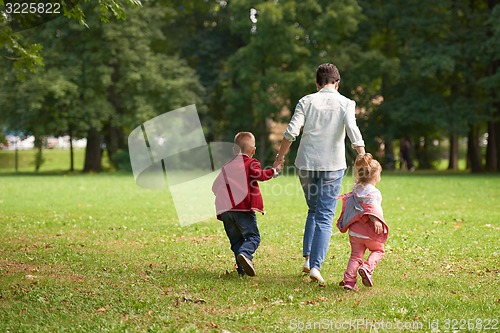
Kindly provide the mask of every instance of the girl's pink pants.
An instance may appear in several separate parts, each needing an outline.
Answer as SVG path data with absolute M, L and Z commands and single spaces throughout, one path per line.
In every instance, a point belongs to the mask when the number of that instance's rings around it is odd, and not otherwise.
M 347 268 L 344 274 L 344 282 L 356 283 L 358 269 L 359 269 L 362 264 L 368 271 L 372 275 L 377 263 L 384 257 L 384 244 L 370 239 L 366 239 L 353 236 L 349 236 L 351 247 L 351 254 Z M 371 252 L 366 260 L 363 264 L 363 260 L 367 248 Z

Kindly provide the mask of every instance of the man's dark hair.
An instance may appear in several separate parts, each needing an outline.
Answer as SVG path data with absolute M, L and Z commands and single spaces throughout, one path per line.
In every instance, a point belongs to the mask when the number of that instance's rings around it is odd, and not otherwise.
M 325 85 L 330 83 L 334 83 L 338 81 L 340 81 L 340 75 L 338 70 L 336 66 L 332 64 L 328 63 L 324 63 L 326 64 L 322 64 L 317 68 L 316 73 L 316 83 L 321 87 Z

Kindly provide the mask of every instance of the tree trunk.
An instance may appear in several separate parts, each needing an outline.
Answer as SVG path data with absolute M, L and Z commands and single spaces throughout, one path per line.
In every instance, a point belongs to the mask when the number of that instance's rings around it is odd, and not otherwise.
M 491 91 L 492 96 L 495 101 L 493 105 L 495 111 L 493 117 L 492 126 L 494 134 L 494 138 L 489 138 L 489 143 L 491 139 L 495 146 L 494 152 L 496 156 L 496 171 L 500 173 L 500 151 L 499 153 L 500 145 L 500 102 L 498 102 L 498 88 L 492 88 Z M 488 76 L 494 76 L 500 66 L 500 60 L 497 59 L 488 66 Z M 497 0 L 488 0 L 488 7 L 491 12 L 497 3 Z M 490 31 L 488 32 L 489 36 L 493 36 L 493 32 L 490 28 Z
M 267 125 L 266 121 L 263 121 L 261 125 L 259 139 L 259 147 L 257 148 L 259 159 L 259 160 L 262 164 L 263 169 L 266 164 L 266 147 L 268 140 L 267 129 Z
M 15 156 L 15 171 L 17 174 L 19 167 L 19 156 L 18 141 L 20 140 L 16 139 Z
M 423 137 L 418 144 L 417 153 L 416 152 L 418 163 L 419 169 L 431 169 L 433 168 L 432 163 L 432 161 L 429 150 L 429 143 L 431 140 L 427 137 Z
M 116 152 L 120 149 L 126 149 L 125 142 L 123 132 L 118 128 L 110 124 L 106 126 L 106 137 L 105 135 L 106 148 L 110 162 L 114 164 L 114 156 Z
M 499 151 L 500 147 L 500 121 L 494 121 L 493 124 L 495 135 L 496 156 L 496 167 L 497 167 L 496 171 L 499 172 L 500 172 L 500 155 Z M 500 113 L 500 105 L 499 108 L 497 109 Z
M 386 138 L 384 142 L 384 152 L 385 152 L 384 156 L 385 160 L 384 167 L 387 170 L 394 170 L 396 166 L 396 161 L 394 153 L 394 146 L 392 137 L 388 138 Z
M 467 147 L 467 154 L 470 168 L 472 173 L 479 173 L 483 171 L 483 169 L 479 144 L 479 137 L 477 128 L 473 125 L 469 125 L 469 129 Z
M 69 136 L 70 152 L 70 171 L 73 172 L 74 170 L 74 154 L 73 139 L 71 132 L 70 132 Z
M 98 172 L 102 171 L 102 165 L 101 167 L 102 158 L 101 137 L 100 132 L 93 128 L 89 130 L 87 137 L 87 144 L 85 154 L 85 159 L 83 172 Z
M 497 142 L 496 138 L 497 134 L 495 130 L 495 126 L 493 121 L 489 121 L 488 124 L 488 139 L 486 155 L 486 170 L 492 172 L 497 171 L 497 161 L 498 159 L 497 154 L 498 152 L 496 144 Z
M 458 170 L 459 148 L 459 138 L 458 136 L 459 126 L 456 124 L 457 120 L 454 116 L 450 120 L 450 125 L 449 148 L 449 159 L 448 170 Z M 460 94 L 459 89 L 459 85 L 455 79 L 451 85 L 451 96 L 459 96 Z
M 450 136 L 449 141 L 449 159 L 448 170 L 458 170 L 459 149 L 459 139 L 457 134 L 452 133 Z
M 42 155 L 43 149 L 43 137 L 41 136 L 36 136 L 35 139 L 35 147 L 37 148 L 37 152 L 35 158 L 35 172 L 37 172 L 39 171 L 41 166 L 43 163 L 43 153 Z
M 110 163 L 115 164 L 114 157 L 116 152 L 120 149 L 124 149 L 126 146 L 124 136 L 122 130 L 110 119 L 108 124 L 105 127 L 105 137 L 106 149 Z M 124 108 L 122 104 L 122 99 L 120 94 L 117 89 L 117 84 L 121 81 L 121 76 L 120 71 L 121 69 L 119 64 L 113 65 L 112 82 L 108 89 L 108 100 L 113 106 L 117 115 L 122 116 L 125 112 Z

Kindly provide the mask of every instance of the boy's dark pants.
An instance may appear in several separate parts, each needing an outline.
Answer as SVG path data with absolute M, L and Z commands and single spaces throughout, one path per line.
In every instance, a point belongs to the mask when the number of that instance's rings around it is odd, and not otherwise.
M 253 255 L 260 244 L 260 234 L 257 225 L 256 216 L 254 212 L 237 212 L 229 211 L 221 214 L 222 222 L 223 220 L 225 230 L 230 242 L 232 250 L 235 256 L 238 272 L 243 272 L 243 268 L 236 259 L 237 255 L 241 253 L 251 260 L 253 259 Z

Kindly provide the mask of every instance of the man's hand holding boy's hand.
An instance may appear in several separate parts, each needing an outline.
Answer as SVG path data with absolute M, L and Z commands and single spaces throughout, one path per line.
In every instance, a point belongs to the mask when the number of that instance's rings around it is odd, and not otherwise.
M 281 172 L 284 166 L 284 160 L 281 160 L 283 161 L 277 163 L 276 161 L 274 164 L 274 168 L 275 168 L 277 172 Z
M 280 158 L 282 159 L 278 160 L 278 155 L 277 158 L 273 164 L 273 167 L 275 171 L 275 177 L 277 177 L 278 173 L 281 172 L 284 166 L 284 158 Z
M 277 156 L 276 154 L 276 158 L 273 164 L 273 167 L 276 168 L 280 167 L 279 171 L 281 171 L 283 169 L 284 161 L 285 161 L 284 157 L 279 157 L 279 153 Z

